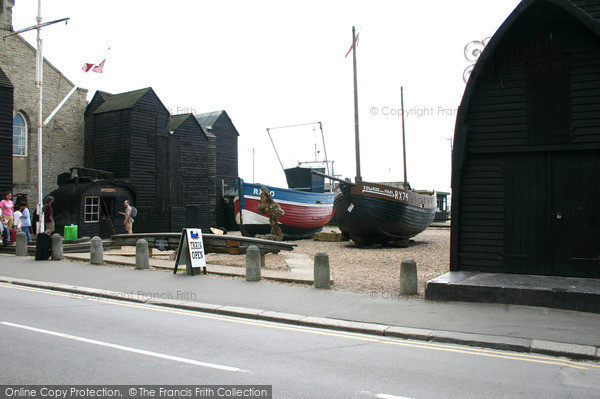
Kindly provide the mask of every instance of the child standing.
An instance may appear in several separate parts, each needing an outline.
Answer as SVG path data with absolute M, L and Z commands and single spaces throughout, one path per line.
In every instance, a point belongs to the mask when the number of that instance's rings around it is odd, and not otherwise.
M 21 215 L 20 219 L 21 227 L 21 231 L 25 232 L 27 237 L 27 241 L 31 241 L 31 236 L 30 231 L 31 223 L 30 212 L 28 208 L 27 207 L 25 202 L 20 202 L 19 207 Z

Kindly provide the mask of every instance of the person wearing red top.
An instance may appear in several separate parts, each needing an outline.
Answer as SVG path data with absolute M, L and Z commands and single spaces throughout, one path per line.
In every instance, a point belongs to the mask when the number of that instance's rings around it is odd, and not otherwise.
M 13 224 L 14 218 L 13 211 L 14 205 L 11 199 L 13 195 L 9 192 L 6 192 L 2 201 L 0 201 L 0 210 L 1 208 L 3 218 L 7 220 L 7 224 L 9 228 L 13 228 Z

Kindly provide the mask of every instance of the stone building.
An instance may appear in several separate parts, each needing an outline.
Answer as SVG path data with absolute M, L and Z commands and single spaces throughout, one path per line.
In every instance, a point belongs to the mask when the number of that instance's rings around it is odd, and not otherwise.
M 21 195 L 25 196 L 31 209 L 38 202 L 37 193 L 38 180 L 37 137 L 39 89 L 36 85 L 36 49 L 17 34 L 0 41 L 0 66 L 14 86 L 13 129 L 13 195 L 16 197 Z M 83 165 L 84 157 L 83 135 L 84 131 L 84 112 L 87 105 L 87 89 L 78 89 L 43 130 L 43 192 L 45 196 L 58 187 L 57 176 L 72 167 Z M 70 91 L 75 85 L 48 61 L 44 59 L 43 94 L 43 119 L 47 117 Z M 15 0 L 0 0 L 0 36 L 4 36 L 12 32 L 12 9 Z

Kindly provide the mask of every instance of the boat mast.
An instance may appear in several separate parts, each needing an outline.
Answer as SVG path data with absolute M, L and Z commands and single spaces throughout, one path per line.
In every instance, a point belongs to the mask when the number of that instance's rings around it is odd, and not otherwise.
M 358 101 L 357 80 L 356 51 L 356 39 L 355 28 L 353 25 L 352 30 L 352 36 L 353 68 L 354 94 L 354 105 L 355 127 L 355 141 L 356 163 L 356 174 L 355 181 L 357 182 L 362 180 L 361 172 L 360 167 L 360 154 L 359 131 Z
M 401 85 L 401 99 L 402 121 L 402 140 L 403 152 L 404 174 L 404 184 L 405 188 L 408 183 L 407 178 L 407 171 L 406 154 L 405 133 L 405 128 L 404 109 L 403 92 L 403 88 Z

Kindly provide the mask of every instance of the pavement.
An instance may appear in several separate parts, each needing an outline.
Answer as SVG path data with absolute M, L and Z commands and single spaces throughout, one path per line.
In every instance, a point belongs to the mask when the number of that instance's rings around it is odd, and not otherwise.
M 522 352 L 546 354 L 581 359 L 600 360 L 600 314 L 517 305 L 455 302 L 434 302 L 398 296 L 397 292 L 361 294 L 261 282 L 247 282 L 241 279 L 204 275 L 191 276 L 158 270 L 135 270 L 131 267 L 99 266 L 82 263 L 59 261 L 36 261 L 29 257 L 17 257 L 13 255 L 0 255 L 0 282 L 70 292 L 76 295 L 111 298 L 198 311 L 275 321 L 285 323 L 409 339 L 458 344 Z
M 284 253 L 283 256 L 290 270 L 285 271 L 265 269 L 261 269 L 261 277 L 264 279 L 291 283 L 310 284 L 314 284 L 314 278 L 313 261 L 307 256 L 302 254 Z M 113 251 L 108 254 L 104 252 L 103 259 L 106 264 L 135 267 L 135 254 L 125 250 Z M 241 267 L 206 264 L 207 272 L 215 275 L 228 276 L 245 277 L 245 268 Z M 153 268 L 173 271 L 175 263 L 173 260 L 159 259 L 151 257 L 148 264 Z M 86 253 L 65 253 L 64 256 L 67 259 L 86 262 L 90 262 L 90 252 Z M 180 265 L 178 270 L 185 270 L 185 265 Z

